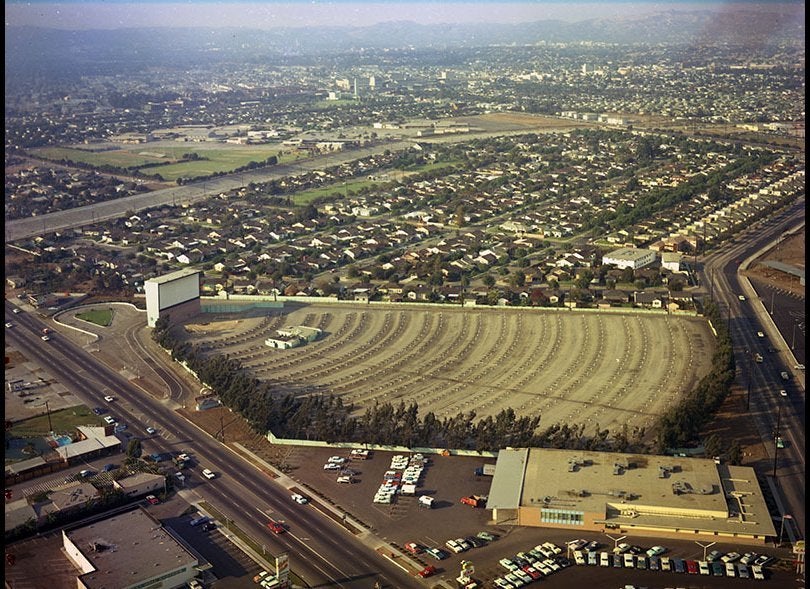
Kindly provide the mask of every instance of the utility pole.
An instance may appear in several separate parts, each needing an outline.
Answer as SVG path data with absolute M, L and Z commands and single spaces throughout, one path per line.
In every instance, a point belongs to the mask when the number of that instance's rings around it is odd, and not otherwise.
M 45 404 L 49 426 L 49 430 L 52 434 L 53 433 L 53 429 L 52 425 L 51 416 L 49 409 L 49 403 L 46 399 Z
M 778 444 L 780 423 L 781 411 L 781 402 L 778 407 L 777 414 L 776 427 L 774 433 L 774 454 L 773 471 L 772 476 L 776 482 L 777 470 Z

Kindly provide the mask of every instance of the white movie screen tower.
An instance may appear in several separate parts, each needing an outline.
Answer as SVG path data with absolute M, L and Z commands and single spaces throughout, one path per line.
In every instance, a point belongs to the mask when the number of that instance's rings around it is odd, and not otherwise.
M 159 318 L 166 315 L 170 316 L 172 321 L 185 320 L 200 313 L 200 277 L 201 271 L 193 268 L 188 268 L 146 280 L 145 285 L 148 327 L 154 327 Z

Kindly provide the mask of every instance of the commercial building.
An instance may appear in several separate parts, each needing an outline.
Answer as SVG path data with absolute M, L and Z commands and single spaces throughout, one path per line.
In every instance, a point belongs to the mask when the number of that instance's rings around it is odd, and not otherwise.
M 183 586 L 198 573 L 199 559 L 188 550 L 142 507 L 133 510 L 73 529 L 62 532 L 64 553 L 81 572 L 77 579 L 77 586 L 81 589 L 102 589 L 114 587 L 118 589 L 132 589 L 148 587 L 152 589 L 170 589 Z
M 621 269 L 628 268 L 637 269 L 646 266 L 655 262 L 657 258 L 657 252 L 653 250 L 637 248 L 621 248 L 604 255 L 602 261 L 603 265 L 614 265 Z
M 723 539 L 748 544 L 764 544 L 776 536 L 774 525 L 753 468 L 718 464 L 709 459 L 583 451 L 525 448 L 503 450 L 499 452 L 487 506 L 492 512 L 492 522 L 501 525 L 515 525 L 602 532 L 616 534 L 717 541 Z

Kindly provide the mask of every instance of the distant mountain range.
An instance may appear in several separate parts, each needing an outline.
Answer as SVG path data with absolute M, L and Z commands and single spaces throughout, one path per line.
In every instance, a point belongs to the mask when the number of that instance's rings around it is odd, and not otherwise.
M 426 25 L 409 22 L 392 22 L 366 27 L 326 27 L 249 30 L 238 28 L 204 29 L 195 28 L 173 29 L 166 28 L 69 31 L 29 27 L 6 27 L 5 46 L 6 77 L 25 71 L 46 71 L 71 65 L 79 68 L 92 65 L 100 69 L 144 64 L 179 65 L 196 62 L 203 58 L 209 61 L 239 59 L 249 60 L 266 59 L 278 63 L 338 52 L 363 52 L 371 50 L 465 48 L 480 46 L 583 42 L 629 44 L 645 43 L 691 45 L 717 44 L 762 47 L 775 46 L 785 42 L 804 42 L 805 33 L 803 4 L 799 12 L 794 5 L 766 4 L 760 9 L 666 11 L 633 19 L 591 19 L 578 22 L 542 21 L 520 24 L 474 24 Z

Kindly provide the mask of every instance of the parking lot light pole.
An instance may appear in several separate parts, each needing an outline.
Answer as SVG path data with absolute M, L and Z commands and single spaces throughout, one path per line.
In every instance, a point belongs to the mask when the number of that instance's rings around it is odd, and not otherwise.
M 614 538 L 610 535 L 606 533 L 604 534 L 609 538 L 614 541 L 614 551 L 620 541 L 626 538 L 626 536 L 622 536 L 618 538 Z
M 704 545 L 699 542 L 695 541 L 695 543 L 699 546 L 703 548 L 703 561 L 706 561 L 707 553 L 707 549 L 712 546 L 716 544 L 716 542 L 714 542 Z

